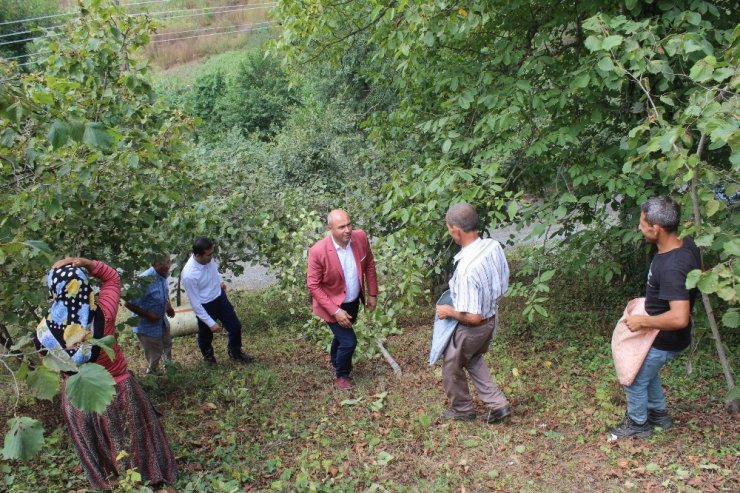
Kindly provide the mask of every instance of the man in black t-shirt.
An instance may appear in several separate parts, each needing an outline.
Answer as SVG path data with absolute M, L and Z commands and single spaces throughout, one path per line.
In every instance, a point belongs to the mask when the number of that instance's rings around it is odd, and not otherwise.
M 657 252 L 652 261 L 647 279 L 645 308 L 648 315 L 635 315 L 626 317 L 625 322 L 632 332 L 650 328 L 660 329 L 633 383 L 625 388 L 627 399 L 627 410 L 623 423 L 611 430 L 609 440 L 614 441 L 622 437 L 634 436 L 647 437 L 652 433 L 653 425 L 666 429 L 674 423 L 667 412 L 659 375 L 659 371 L 666 362 L 675 357 L 691 343 L 691 312 L 696 296 L 696 289 L 688 290 L 685 285 L 688 273 L 701 267 L 699 251 L 691 237 L 680 238 L 677 231 L 680 218 L 680 206 L 669 196 L 660 196 L 649 199 L 642 205 L 639 228 L 647 242 L 657 245 Z

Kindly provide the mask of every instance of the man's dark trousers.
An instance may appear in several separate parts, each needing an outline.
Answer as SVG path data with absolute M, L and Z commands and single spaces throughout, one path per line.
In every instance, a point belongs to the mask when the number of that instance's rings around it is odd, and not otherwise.
M 210 317 L 220 322 L 228 334 L 228 347 L 230 352 L 237 353 L 241 352 L 241 324 L 225 292 L 222 289 L 218 298 L 202 305 Z M 201 351 L 204 355 L 212 353 L 212 346 L 213 334 L 208 326 L 198 318 L 198 344 Z
M 336 377 L 348 377 L 352 370 L 352 359 L 357 343 L 356 335 L 353 329 L 342 327 L 338 322 L 330 323 L 327 322 L 334 335 L 330 352 L 331 362 L 336 370 Z M 359 298 L 351 302 L 344 303 L 339 307 L 346 311 L 349 315 L 353 324 L 356 320 L 359 308 Z

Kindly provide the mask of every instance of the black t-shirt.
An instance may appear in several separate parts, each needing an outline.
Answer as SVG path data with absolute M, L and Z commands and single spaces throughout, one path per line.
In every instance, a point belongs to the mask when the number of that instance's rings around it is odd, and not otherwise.
M 646 287 L 646 300 L 645 307 L 648 314 L 654 316 L 667 312 L 670 308 L 669 302 L 679 300 L 689 300 L 692 310 L 697 293 L 696 288 L 689 290 L 685 287 L 688 272 L 700 268 L 700 256 L 699 251 L 691 237 L 685 237 L 681 247 L 661 254 L 656 254 L 651 264 Z M 685 349 L 691 342 L 691 323 L 686 327 L 679 330 L 659 332 L 653 344 L 656 349 L 671 351 L 679 351 Z

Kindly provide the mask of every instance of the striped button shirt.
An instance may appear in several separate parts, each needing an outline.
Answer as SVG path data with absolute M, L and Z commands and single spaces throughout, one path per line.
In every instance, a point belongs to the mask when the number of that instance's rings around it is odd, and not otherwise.
M 453 257 L 456 264 L 455 271 L 449 283 L 454 308 L 458 311 L 473 314 L 479 314 L 486 319 L 496 314 L 498 300 L 508 289 L 509 268 L 502 247 L 495 239 L 479 239 L 463 248 Z

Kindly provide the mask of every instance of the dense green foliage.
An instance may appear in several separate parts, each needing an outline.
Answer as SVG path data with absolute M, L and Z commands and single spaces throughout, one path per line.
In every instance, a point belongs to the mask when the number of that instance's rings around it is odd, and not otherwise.
M 228 76 L 221 70 L 206 73 L 197 79 L 189 96 L 192 111 L 203 120 L 203 134 L 207 140 L 218 140 L 227 132 L 233 128 L 239 129 L 246 136 L 254 132 L 266 138 L 274 134 L 287 117 L 291 106 L 296 103 L 287 76 L 276 59 L 253 51 L 244 58 L 233 76 Z
M 705 261 L 712 272 L 702 275 L 701 289 L 735 306 L 738 299 L 738 220 L 729 201 L 716 198 L 718 188 L 730 196 L 738 192 L 738 40 L 735 5 L 700 2 L 568 2 L 545 6 L 535 1 L 477 1 L 461 6 L 440 0 L 432 2 L 311 2 L 308 8 L 301 2 L 281 2 L 278 9 L 285 29 L 276 50 L 300 65 L 319 59 L 332 60 L 338 68 L 346 54 L 361 49 L 367 56 L 361 73 L 377 90 L 396 93 L 397 104 L 372 114 L 366 124 L 381 155 L 405 152 L 378 205 L 385 228 L 384 240 L 396 244 L 395 255 L 406 259 L 402 279 L 419 274 L 415 259 L 428 259 L 438 268 L 451 253 L 441 222 L 448 204 L 463 199 L 475 204 L 489 228 L 508 223 L 535 225 L 535 234 L 551 238 L 564 234 L 566 251 L 554 240 L 546 250 L 569 261 L 561 269 L 584 271 L 607 280 L 625 275 L 634 261 L 638 207 L 645 198 L 660 193 L 674 194 L 683 202 L 688 229 L 705 249 Z M 548 279 L 555 273 L 538 269 L 538 257 L 531 258 L 537 279 L 531 288 L 517 284 L 517 292 L 530 298 L 530 314 L 544 311 Z M 738 326 L 737 313 L 732 307 L 724 319 L 728 327 Z M 534 193 L 540 200 L 524 200 L 523 192 Z M 438 273 L 431 269 L 423 273 L 428 278 Z
M 38 41 L 34 49 L 45 50 L 31 74 L 13 73 L 12 66 L 3 70 L 0 88 L 0 208 L 5 212 L 0 221 L 0 304 L 3 314 L 0 331 L 3 347 L 21 352 L 31 352 L 30 335 L 46 304 L 45 274 L 52 258 L 74 255 L 103 259 L 121 270 L 125 281 L 144 266 L 149 252 L 163 251 L 188 240 L 176 231 L 191 231 L 193 219 L 187 196 L 194 179 L 183 158 L 184 145 L 181 138 L 189 132 L 189 120 L 181 113 L 158 104 L 151 85 L 146 64 L 136 53 L 147 41 L 152 28 L 146 19 L 125 16 L 116 8 L 97 7 L 66 23 L 65 35 Z M 51 384 L 60 371 L 77 371 L 75 364 L 62 353 L 44 356 L 42 366 L 21 365 L 17 374 L 37 397 L 50 399 L 59 387 Z M 66 390 L 84 398 L 74 400 L 83 409 L 100 409 L 109 403 L 113 390 L 113 379 L 102 380 L 93 363 L 74 377 L 78 390 Z M 6 441 L 5 456 L 27 456 L 27 452 L 19 451 Z

